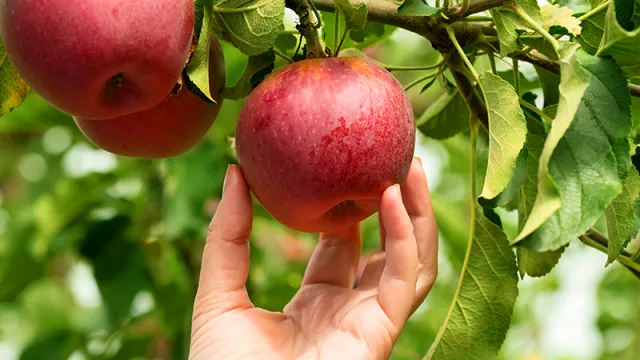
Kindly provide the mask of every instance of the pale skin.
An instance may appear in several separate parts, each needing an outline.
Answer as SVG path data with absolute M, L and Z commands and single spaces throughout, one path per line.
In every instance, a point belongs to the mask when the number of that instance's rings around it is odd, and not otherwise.
M 361 251 L 361 239 L 359 225 L 332 233 L 322 233 L 311 257 L 299 290 L 282 312 L 272 312 L 257 308 L 252 304 L 245 286 L 249 271 L 249 238 L 252 227 L 252 205 L 249 190 L 240 168 L 231 165 L 226 175 L 222 199 L 209 228 L 193 316 L 190 360 L 223 360 L 348 359 L 387 359 L 406 321 L 424 300 L 431 289 L 437 275 L 437 230 L 426 178 L 419 159 L 413 159 L 407 180 L 402 186 L 392 185 L 383 193 L 379 213 L 381 248 L 367 262 L 362 273 L 358 274 Z

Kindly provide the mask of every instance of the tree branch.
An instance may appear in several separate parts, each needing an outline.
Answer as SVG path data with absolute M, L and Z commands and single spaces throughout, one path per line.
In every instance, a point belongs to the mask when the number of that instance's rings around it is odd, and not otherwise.
M 466 76 L 459 70 L 463 65 L 459 54 L 453 52 L 449 60 L 449 68 L 454 79 L 469 109 L 469 111 L 476 114 L 477 118 L 483 126 L 487 129 L 489 128 L 488 123 L 488 115 L 486 107 L 483 101 L 475 90 L 474 86 L 467 76 Z
M 608 239 L 603 235 L 593 228 L 591 228 L 583 235 L 579 237 L 580 241 L 584 244 L 602 252 L 608 255 Z M 631 254 L 624 250 L 618 257 L 618 262 L 629 270 L 637 277 L 640 279 L 640 264 L 634 262 L 631 258 Z
M 364 3 L 367 7 L 368 11 L 367 19 L 371 21 L 394 26 L 416 33 L 426 38 L 433 44 L 435 48 L 443 48 L 447 51 L 453 47 L 449 40 L 445 31 L 441 28 L 441 24 L 446 23 L 450 23 L 456 33 L 457 40 L 463 45 L 474 41 L 482 33 L 484 29 L 489 29 L 489 25 L 475 22 L 456 21 L 471 13 L 483 11 L 489 8 L 501 5 L 502 0 L 479 0 L 470 2 L 468 11 L 464 14 L 456 14 L 460 10 L 459 6 L 451 8 L 446 14 L 449 19 L 447 20 L 437 17 L 426 17 L 401 15 L 397 11 L 399 4 L 390 1 L 374 0 L 350 0 L 354 4 Z M 334 0 L 311 0 L 319 10 L 335 12 L 335 4 Z
M 519 54 L 511 57 L 518 60 L 527 62 L 537 66 L 554 73 L 559 74 L 560 72 L 560 68 L 559 64 L 553 61 L 547 57 L 536 50 L 532 50 L 526 54 Z M 640 97 L 640 86 L 632 84 L 628 85 L 631 96 Z

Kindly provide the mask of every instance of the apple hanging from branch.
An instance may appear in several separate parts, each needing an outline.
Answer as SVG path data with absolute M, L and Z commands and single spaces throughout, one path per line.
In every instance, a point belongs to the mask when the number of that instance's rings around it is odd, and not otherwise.
M 213 35 L 210 40 L 209 61 L 209 83 L 210 91 L 216 103 L 207 102 L 190 91 L 184 83 L 177 85 L 173 92 L 157 105 L 147 110 L 110 119 L 103 119 L 99 120 L 74 117 L 76 123 L 82 132 L 94 145 L 117 155 L 140 158 L 166 158 L 179 155 L 189 150 L 201 140 L 213 124 L 224 101 L 220 95 L 226 83 L 225 58 L 219 40 Z
M 194 24 L 194 0 L 146 0 L 124 1 L 102 0 L 1 0 L 0 5 L 0 31 L 7 53 L 20 74 L 34 91 L 58 109 L 71 115 L 96 119 L 116 117 L 148 109 L 160 103 L 172 90 L 179 78 L 188 56 L 192 41 Z
M 293 229 L 306 232 L 327 232 L 359 222 L 377 211 L 381 195 L 388 186 L 404 183 L 414 153 L 415 135 L 414 114 L 409 100 L 400 83 L 384 68 L 367 60 L 353 57 L 309 59 L 288 65 L 271 74 L 250 94 L 241 111 L 236 132 L 236 149 L 239 162 L 250 188 L 263 207 L 278 221 Z

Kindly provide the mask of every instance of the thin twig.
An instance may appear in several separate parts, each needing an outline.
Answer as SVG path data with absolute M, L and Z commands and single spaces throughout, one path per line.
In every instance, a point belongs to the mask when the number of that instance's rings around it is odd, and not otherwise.
M 595 8 L 579 17 L 578 16 L 578 20 L 583 21 L 584 21 L 599 13 L 604 10 L 608 8 L 611 0 L 607 0 Z

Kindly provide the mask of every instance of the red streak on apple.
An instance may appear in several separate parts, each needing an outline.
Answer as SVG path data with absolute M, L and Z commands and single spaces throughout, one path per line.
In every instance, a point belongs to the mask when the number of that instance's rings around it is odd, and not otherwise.
M 400 83 L 385 69 L 369 61 L 356 58 L 330 58 L 326 59 L 309 59 L 285 66 L 267 77 L 250 95 L 244 105 L 237 125 L 236 148 L 240 165 L 252 191 L 264 208 L 278 221 L 295 230 L 306 232 L 324 232 L 336 230 L 363 220 L 378 210 L 380 197 L 385 189 L 394 184 L 402 184 L 406 178 L 414 152 L 415 138 L 414 114 L 409 100 Z

